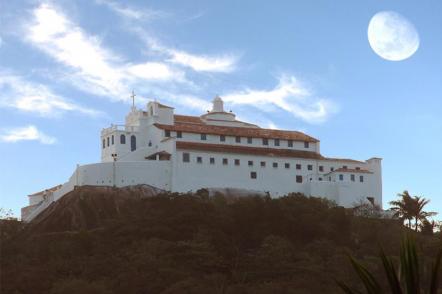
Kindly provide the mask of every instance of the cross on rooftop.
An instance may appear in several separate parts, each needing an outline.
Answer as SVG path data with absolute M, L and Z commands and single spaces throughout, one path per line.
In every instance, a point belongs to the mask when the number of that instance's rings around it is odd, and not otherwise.
M 132 99 L 133 104 L 132 102 L 132 108 L 135 108 L 135 96 L 136 96 L 134 92 L 134 90 L 132 90 L 132 95 L 130 96 Z

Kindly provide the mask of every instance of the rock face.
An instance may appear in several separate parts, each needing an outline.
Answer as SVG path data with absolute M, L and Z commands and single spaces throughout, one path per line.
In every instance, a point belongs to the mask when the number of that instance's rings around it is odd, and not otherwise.
M 146 185 L 138 185 L 122 188 L 82 186 L 67 194 L 59 200 L 53 203 L 33 220 L 29 225 L 29 229 L 35 233 L 42 232 L 56 232 L 94 229 L 100 227 L 109 220 L 117 220 L 121 218 L 127 218 L 132 214 L 136 214 L 139 207 L 140 199 L 155 196 L 165 191 Z

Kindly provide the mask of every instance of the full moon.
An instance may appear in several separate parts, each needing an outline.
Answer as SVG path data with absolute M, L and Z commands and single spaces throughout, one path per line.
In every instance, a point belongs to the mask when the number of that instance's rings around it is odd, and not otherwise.
M 409 58 L 417 51 L 420 42 L 418 33 L 412 23 L 398 13 L 390 11 L 383 11 L 374 15 L 371 19 L 368 28 L 368 38 L 370 45 L 374 52 L 384 59 L 392 61 L 400 61 Z

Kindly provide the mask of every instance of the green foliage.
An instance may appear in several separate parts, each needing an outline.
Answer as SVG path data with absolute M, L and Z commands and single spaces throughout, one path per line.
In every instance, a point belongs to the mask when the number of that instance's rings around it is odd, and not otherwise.
M 35 223 L 9 231 L 8 237 L 2 239 L 0 267 L 1 293 L 226 293 L 340 293 L 332 277 L 344 282 L 353 288 L 358 286 L 347 263 L 347 250 L 364 260 L 368 270 L 375 270 L 378 263 L 376 247 L 379 242 L 388 254 L 396 252 L 398 240 L 405 230 L 397 221 L 353 216 L 352 210 L 347 210 L 323 199 L 305 197 L 297 193 L 277 199 L 266 197 L 225 197 L 221 195 L 208 196 L 207 191 L 202 190 L 195 194 L 166 194 L 154 197 L 141 198 L 136 191 L 126 195 L 116 188 L 103 193 L 94 190 L 77 189 Z M 439 236 L 416 235 L 418 245 L 423 246 L 424 261 L 430 259 L 441 245 Z
M 442 254 L 442 249 L 440 249 L 432 265 L 428 285 L 423 284 L 420 271 L 419 260 L 415 241 L 409 236 L 403 240 L 401 247 L 399 269 L 396 271 L 393 260 L 385 255 L 382 249 L 380 255 L 388 284 L 390 293 L 395 294 L 417 294 L 421 293 L 438 294 L 439 271 Z M 353 268 L 364 285 L 367 294 L 388 293 L 382 289 L 381 285 L 370 271 L 351 256 L 350 261 Z M 357 293 L 362 293 L 357 290 L 353 290 L 347 285 L 339 281 L 336 282 L 344 292 L 348 294 Z

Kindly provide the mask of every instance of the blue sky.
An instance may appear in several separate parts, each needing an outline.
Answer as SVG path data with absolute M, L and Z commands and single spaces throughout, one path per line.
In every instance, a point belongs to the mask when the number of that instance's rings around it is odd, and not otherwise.
M 264 127 L 301 130 L 321 140 L 321 150 L 324 155 L 359 159 L 364 160 L 374 156 L 383 157 L 383 184 L 384 206 L 404 189 L 430 199 L 429 209 L 442 213 L 442 186 L 439 181 L 442 164 L 442 29 L 442 1 L 260 1 L 155 1 L 3 1 L 0 5 L 0 152 L 3 156 L 0 169 L 0 207 L 12 209 L 18 216 L 20 207 L 27 205 L 26 195 L 65 182 L 78 164 L 98 162 L 100 158 L 100 129 L 114 123 L 122 123 L 131 103 L 130 92 L 135 89 L 139 108 L 152 98 L 175 107 L 177 113 L 199 115 L 209 108 L 209 103 L 217 93 L 225 99 L 227 108 L 233 110 L 241 119 L 260 124 Z M 371 18 L 380 11 L 396 11 L 412 23 L 419 34 L 420 46 L 414 55 L 402 61 L 389 61 L 380 57 L 371 48 L 367 36 L 367 28 Z

